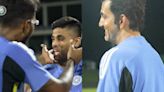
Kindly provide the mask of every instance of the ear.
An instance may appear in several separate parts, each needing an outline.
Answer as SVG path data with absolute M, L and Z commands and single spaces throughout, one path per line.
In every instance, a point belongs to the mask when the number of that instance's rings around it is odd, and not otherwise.
M 125 14 L 121 14 L 120 17 L 119 23 L 120 27 L 120 29 L 126 29 L 129 25 L 129 21 Z
M 74 38 L 74 47 L 77 48 L 81 47 L 81 37 L 78 37 Z

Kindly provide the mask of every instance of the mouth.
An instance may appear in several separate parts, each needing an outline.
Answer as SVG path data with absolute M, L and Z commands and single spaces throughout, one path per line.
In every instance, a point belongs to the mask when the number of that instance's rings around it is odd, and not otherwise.
M 108 32 L 108 30 L 106 29 L 104 29 L 104 35 L 105 37 Z
M 55 59 L 59 59 L 61 54 L 61 52 L 59 50 L 55 49 L 53 51 L 54 57 Z
M 110 38 L 110 31 L 108 29 L 104 29 L 104 37 L 105 41 L 108 41 Z
M 61 52 L 57 49 L 53 49 L 53 54 L 55 55 L 59 55 L 60 53 Z
M 61 55 L 60 54 L 60 52 L 58 51 L 54 51 L 54 55 L 57 56 Z

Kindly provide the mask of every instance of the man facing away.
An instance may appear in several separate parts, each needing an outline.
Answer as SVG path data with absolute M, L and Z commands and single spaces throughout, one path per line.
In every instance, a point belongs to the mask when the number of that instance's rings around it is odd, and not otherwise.
M 161 59 L 159 55 L 155 50 L 145 39 L 141 34 L 140 31 L 141 31 L 143 27 L 145 10 L 145 5 L 146 1 L 144 0 L 104 0 L 102 1 L 101 12 L 101 17 L 99 22 L 99 26 L 104 28 L 105 34 L 104 39 L 116 45 L 116 46 L 105 52 L 101 59 L 99 69 L 100 67 L 99 74 L 99 81 L 98 85 L 97 92 L 164 92 L 164 66 Z
M 80 60 L 77 58 L 81 58 L 82 57 L 77 55 L 79 54 L 74 54 L 72 53 L 82 52 L 79 50 L 75 51 L 75 48 L 73 48 L 74 44 L 70 43 L 72 44 L 69 49 L 68 54 L 67 62 L 64 73 L 59 77 L 59 79 L 54 78 L 49 72 L 42 68 L 40 64 L 38 63 L 34 54 L 33 50 L 30 49 L 24 44 L 29 37 L 33 31 L 35 27 L 35 24 L 39 24 L 35 17 L 36 11 L 38 7 L 39 1 L 37 0 L 1 0 L 0 3 L 0 49 L 1 47 L 0 54 L 0 92 L 16 92 L 18 87 L 22 82 L 27 83 L 32 87 L 32 89 L 38 92 L 68 92 L 70 88 L 72 82 L 74 66 L 74 60 Z

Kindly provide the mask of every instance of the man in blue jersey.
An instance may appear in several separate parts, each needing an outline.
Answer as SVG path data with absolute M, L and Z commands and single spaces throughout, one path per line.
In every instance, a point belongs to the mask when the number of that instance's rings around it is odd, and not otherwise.
M 104 0 L 102 1 L 101 12 L 101 17 L 99 22 L 99 26 L 104 28 L 105 34 L 104 39 L 116 45 L 116 46 L 105 52 L 101 59 L 99 69 L 100 67 L 99 74 L 99 81 L 98 85 L 97 92 L 164 92 L 164 65 L 159 55 L 155 50 L 145 39 L 141 34 L 140 31 L 142 31 L 144 22 L 145 6 L 146 1 L 144 0 Z
M 74 61 L 81 59 L 81 56 L 79 56 L 75 53 L 83 52 L 81 50 L 74 48 L 74 44 L 70 42 L 72 44 L 71 45 L 68 52 L 68 58 L 66 59 L 67 63 L 64 72 L 58 79 L 54 77 L 38 63 L 33 51 L 24 44 L 33 31 L 35 27 L 38 23 L 38 20 L 36 20 L 35 16 L 37 8 L 38 8 L 39 2 L 38 0 L 0 0 L 0 49 L 1 47 L 0 54 L 0 92 L 17 92 L 18 86 L 22 83 L 27 83 L 31 86 L 34 91 L 41 92 L 68 92 L 70 88 L 72 82 L 74 66 Z
M 52 23 L 52 30 L 53 30 L 51 38 L 52 40 L 52 52 L 54 57 L 54 61 L 53 61 L 48 57 L 50 56 L 45 55 L 47 50 L 46 45 L 43 46 L 43 50 L 42 55 L 43 56 L 45 60 L 41 63 L 43 64 L 47 64 L 49 65 L 45 65 L 45 68 L 50 71 L 53 76 L 57 78 L 60 76 L 63 71 L 63 67 L 65 67 L 67 56 L 68 50 L 71 44 L 70 45 L 70 40 L 73 39 L 72 42 L 73 43 L 74 43 L 76 48 L 80 46 L 81 46 L 81 23 L 76 19 L 72 17 L 63 17 L 57 20 Z M 68 92 L 82 92 L 82 60 L 77 60 L 74 67 L 74 75 L 71 90 Z M 52 64 L 54 63 L 59 63 L 57 64 Z M 51 64 L 48 64 L 49 63 Z

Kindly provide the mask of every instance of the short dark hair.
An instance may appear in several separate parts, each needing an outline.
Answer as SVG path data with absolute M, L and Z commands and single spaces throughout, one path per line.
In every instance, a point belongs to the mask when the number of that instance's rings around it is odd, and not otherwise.
M 75 30 L 78 36 L 81 36 L 81 25 L 80 21 L 75 18 L 68 16 L 64 17 L 63 17 L 57 20 L 52 23 L 52 29 L 54 29 L 58 27 L 61 28 L 69 27 L 72 28 L 76 28 L 76 30 Z
M 113 13 L 115 17 L 115 23 L 118 24 L 119 24 L 120 15 L 122 14 L 126 14 L 124 15 L 129 19 L 130 23 L 129 26 L 131 29 L 140 31 L 143 30 L 144 24 L 145 8 L 146 4 L 146 0 L 111 0 L 112 2 L 111 1 L 111 6 L 110 8 Z
M 5 15 L 1 16 L 0 17 L 0 25 L 6 27 L 14 27 L 19 25 L 22 21 L 23 20 L 31 19 L 34 15 L 34 14 L 37 10 L 39 6 L 40 3 L 39 0 L 0 0 L 0 6 L 4 6 L 5 7 L 7 11 Z

